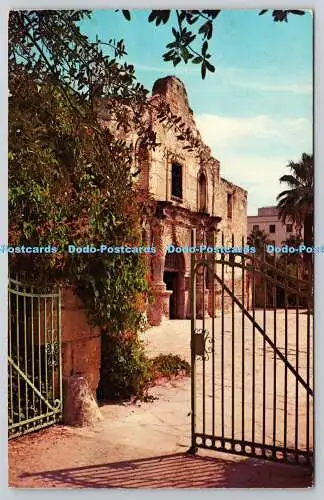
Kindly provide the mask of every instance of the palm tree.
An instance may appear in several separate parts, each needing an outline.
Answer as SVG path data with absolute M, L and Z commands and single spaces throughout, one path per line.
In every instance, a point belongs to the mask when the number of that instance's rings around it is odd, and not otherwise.
M 254 229 L 253 229 L 250 234 L 247 238 L 247 244 L 256 248 L 256 253 L 263 252 L 263 251 L 266 245 L 270 243 L 270 241 L 267 234 L 266 234 L 264 230 Z
M 314 209 L 314 168 L 313 155 L 303 153 L 300 161 L 296 163 L 291 160 L 287 166 L 292 172 L 282 176 L 279 180 L 288 184 L 289 189 L 281 192 L 277 197 L 280 218 L 284 223 L 287 217 L 300 228 L 304 226 L 304 244 L 307 246 L 313 246 L 313 231 Z M 303 254 L 303 275 L 306 280 L 312 280 L 313 276 L 313 260 L 311 252 Z M 312 310 L 312 303 L 313 293 L 306 298 L 306 307 Z
M 300 235 L 298 234 L 293 234 L 289 236 L 283 241 L 282 242 L 283 245 L 287 245 L 289 247 L 293 247 L 298 248 L 302 243 L 302 239 Z
M 277 197 L 280 218 L 284 222 L 288 218 L 299 227 L 304 227 L 304 242 L 306 246 L 313 246 L 313 229 L 314 207 L 314 168 L 313 155 L 303 153 L 300 162 L 296 162 L 290 161 L 287 166 L 291 170 L 291 174 L 285 174 L 279 179 L 281 183 L 287 183 L 289 188 L 281 192 Z

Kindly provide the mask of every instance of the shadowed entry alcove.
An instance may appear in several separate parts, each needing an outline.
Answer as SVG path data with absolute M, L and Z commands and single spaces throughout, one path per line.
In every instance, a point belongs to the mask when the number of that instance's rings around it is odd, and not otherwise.
M 164 275 L 163 279 L 166 285 L 168 291 L 172 291 L 169 301 L 169 319 L 185 318 L 185 262 L 183 254 L 171 253 L 167 253 L 165 258 Z

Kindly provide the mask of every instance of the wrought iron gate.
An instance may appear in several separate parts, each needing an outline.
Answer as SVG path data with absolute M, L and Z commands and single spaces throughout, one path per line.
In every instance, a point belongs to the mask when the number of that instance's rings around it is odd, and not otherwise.
M 190 452 L 195 453 L 199 447 L 242 455 L 295 463 L 310 463 L 313 452 L 313 332 L 312 298 L 313 294 L 311 264 L 307 266 L 300 256 L 275 257 L 262 249 L 253 254 L 244 253 L 244 240 L 240 244 L 241 249 L 235 252 L 234 237 L 228 244 L 222 234 L 217 252 L 192 253 L 191 258 L 191 354 L 192 372 L 191 393 L 192 411 L 191 415 L 192 437 Z M 192 244 L 197 250 L 195 230 L 193 231 Z M 226 244 L 233 252 L 221 253 Z M 214 235 L 212 248 L 216 248 Z
M 61 302 L 59 290 L 50 292 L 35 289 L 13 278 L 9 278 L 8 299 L 8 430 L 10 438 L 48 426 L 59 421 L 62 415 L 62 381 L 61 358 Z

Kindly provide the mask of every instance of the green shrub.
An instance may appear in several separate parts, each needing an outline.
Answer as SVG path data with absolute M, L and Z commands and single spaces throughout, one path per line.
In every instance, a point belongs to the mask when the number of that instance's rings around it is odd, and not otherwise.
M 97 396 L 100 401 L 129 399 L 133 397 L 140 399 L 148 400 L 148 388 L 153 385 L 156 380 L 162 377 L 170 378 L 174 376 L 182 375 L 189 376 L 191 371 L 189 363 L 178 355 L 171 354 L 160 354 L 150 360 L 145 354 L 144 347 L 136 335 L 132 333 L 128 333 L 123 335 L 102 335 L 101 373 Z
M 106 334 L 102 334 L 102 344 L 101 367 L 100 381 L 97 394 L 99 400 L 113 400 L 128 399 L 132 396 L 139 398 L 145 397 L 149 384 L 152 379 L 151 363 L 146 356 L 144 350 L 144 346 L 139 340 L 136 334 L 130 333 L 122 334 Z
M 155 377 L 162 376 L 169 377 L 181 374 L 186 375 L 190 375 L 190 365 L 187 361 L 183 359 L 178 355 L 170 354 L 160 354 L 151 360 L 153 373 L 155 374 Z

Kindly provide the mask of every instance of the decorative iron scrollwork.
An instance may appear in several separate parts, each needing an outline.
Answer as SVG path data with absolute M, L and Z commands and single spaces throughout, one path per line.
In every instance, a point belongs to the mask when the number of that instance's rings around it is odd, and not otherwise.
M 62 406 L 62 403 L 60 399 L 55 399 L 54 402 L 54 410 L 60 410 Z
M 209 356 L 213 351 L 213 343 L 212 339 L 208 330 L 204 329 L 195 329 L 194 334 L 194 345 L 192 346 L 196 357 L 198 357 L 202 360 L 209 360 Z M 207 343 L 209 344 L 207 347 Z
M 57 341 L 53 341 L 46 344 L 47 361 L 47 365 L 54 368 L 58 366 L 59 359 L 59 344 Z

